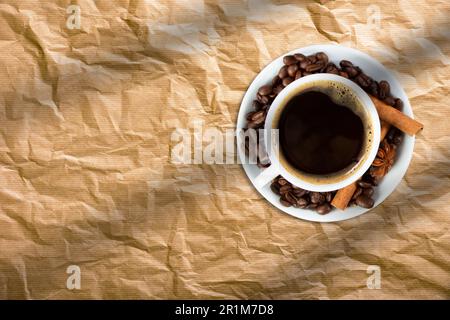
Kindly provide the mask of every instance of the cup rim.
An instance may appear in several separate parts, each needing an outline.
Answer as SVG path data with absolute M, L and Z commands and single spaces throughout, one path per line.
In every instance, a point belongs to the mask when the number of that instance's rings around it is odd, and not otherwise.
M 273 101 L 266 117 L 266 121 L 264 127 L 264 143 L 272 166 L 276 166 L 281 176 L 297 187 L 307 190 L 317 192 L 325 192 L 338 190 L 351 184 L 356 181 L 369 169 L 377 154 L 380 142 L 380 134 L 381 130 L 379 117 L 374 104 L 367 93 L 354 82 L 344 77 L 332 74 L 321 73 L 306 76 L 292 82 L 281 91 Z M 287 96 L 288 96 L 299 87 L 314 81 L 332 81 L 341 83 L 350 88 L 360 101 L 368 113 L 370 119 L 373 132 L 373 140 L 367 156 L 358 169 L 346 178 L 342 180 L 332 183 L 328 183 L 316 184 L 303 180 L 292 174 L 280 163 L 279 158 L 272 152 L 279 146 L 273 146 L 273 140 L 271 136 L 272 132 L 272 124 L 277 110 Z

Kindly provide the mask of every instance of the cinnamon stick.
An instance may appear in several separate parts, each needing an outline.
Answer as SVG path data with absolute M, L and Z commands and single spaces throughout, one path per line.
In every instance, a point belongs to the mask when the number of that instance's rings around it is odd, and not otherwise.
M 341 210 L 345 210 L 345 209 L 350 201 L 357 188 L 357 183 L 355 182 L 339 190 L 338 191 L 334 197 L 331 203 L 331 205 Z
M 423 129 L 423 124 L 417 121 L 406 115 L 400 111 L 388 105 L 382 101 L 371 95 L 370 97 L 374 104 L 377 110 L 380 120 L 384 121 L 396 127 L 411 136 L 416 134 Z

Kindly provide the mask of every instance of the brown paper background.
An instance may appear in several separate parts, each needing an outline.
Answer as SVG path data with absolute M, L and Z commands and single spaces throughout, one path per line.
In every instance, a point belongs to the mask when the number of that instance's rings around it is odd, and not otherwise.
M 285 298 L 450 298 L 450 128 L 449 124 L 450 46 L 450 3 L 446 0 L 321 1 L 317 1 L 153 0 L 85 0 L 75 1 L 1 0 L 0 11 L 0 298 L 54 299 L 59 298 L 250 298 L 254 299 Z M 368 53 L 390 68 L 405 88 L 417 117 L 426 127 L 417 140 L 412 163 L 402 183 L 382 205 L 354 220 L 331 224 L 318 224 L 295 219 L 270 206 L 253 188 L 239 165 L 175 165 L 170 162 L 171 135 L 175 128 L 189 128 L 193 120 L 202 119 L 207 127 L 234 128 L 242 95 L 256 74 L 271 60 L 294 48 L 321 43 L 336 43 L 354 47 Z M 82 10 L 81 30 L 66 29 L 66 7 L 77 2 Z M 73 264 L 81 267 L 81 290 L 66 290 L 66 267 Z M 380 291 L 366 288 L 367 265 L 380 265 L 382 274 Z M 381 31 L 367 23 L 374 3 L 381 12 Z

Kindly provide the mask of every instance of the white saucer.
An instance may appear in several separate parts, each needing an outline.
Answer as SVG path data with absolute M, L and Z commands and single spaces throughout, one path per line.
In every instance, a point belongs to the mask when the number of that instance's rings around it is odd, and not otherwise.
M 378 81 L 385 80 L 389 82 L 393 96 L 400 98 L 404 102 L 403 111 L 408 116 L 413 117 L 413 112 L 406 94 L 400 84 L 388 70 L 381 64 L 373 58 L 366 54 L 357 50 L 346 47 L 334 45 L 314 45 L 294 50 L 287 53 L 273 61 L 262 70 L 256 77 L 248 89 L 242 101 L 237 121 L 237 131 L 246 127 L 246 116 L 252 109 L 252 103 L 256 96 L 257 90 L 262 86 L 269 83 L 278 72 L 283 65 L 283 56 L 298 53 L 309 55 L 319 52 L 325 52 L 328 56 L 330 60 L 338 66 L 340 61 L 345 59 L 350 61 L 355 65 L 360 67 L 369 76 Z M 382 179 L 380 184 L 375 189 L 374 197 L 375 203 L 374 208 L 384 201 L 394 190 L 402 179 L 408 168 L 413 152 L 415 138 L 405 134 L 403 142 L 399 147 L 394 165 L 387 175 Z M 303 209 L 291 207 L 285 207 L 280 203 L 279 196 L 272 192 L 269 185 L 257 189 L 270 203 L 284 212 L 301 219 L 320 222 L 332 222 L 344 220 L 356 217 L 370 210 L 358 206 L 350 207 L 343 211 L 336 209 L 325 215 L 321 215 L 312 210 Z M 244 170 L 252 183 L 256 177 L 262 170 L 255 165 L 247 163 L 244 152 L 238 142 L 238 150 Z

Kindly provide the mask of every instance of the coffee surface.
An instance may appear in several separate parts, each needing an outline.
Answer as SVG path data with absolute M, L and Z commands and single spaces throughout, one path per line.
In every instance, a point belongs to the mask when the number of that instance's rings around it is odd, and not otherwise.
M 319 175 L 335 173 L 349 167 L 359 160 L 364 140 L 364 126 L 361 118 L 345 106 L 337 104 L 327 95 L 319 91 L 312 90 L 300 94 L 292 98 L 281 113 L 278 127 L 281 151 L 288 162 L 297 169 L 310 174 Z

